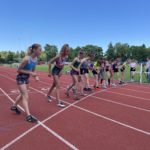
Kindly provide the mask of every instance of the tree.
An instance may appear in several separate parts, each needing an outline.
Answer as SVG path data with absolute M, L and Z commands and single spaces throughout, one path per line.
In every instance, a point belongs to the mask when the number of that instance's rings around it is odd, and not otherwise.
M 82 48 L 80 47 L 75 47 L 77 48 L 72 49 L 74 48 L 70 48 L 70 52 L 69 55 L 68 60 L 71 61 L 76 57 L 77 57 L 79 52 Z
M 95 56 L 95 60 L 99 59 L 103 57 L 103 49 L 101 47 L 93 45 L 87 45 L 81 48 L 85 51 L 86 54 L 93 54 Z
M 116 43 L 114 47 L 115 51 L 115 58 L 120 58 L 123 60 L 121 61 L 125 61 L 128 57 L 128 54 L 130 49 L 129 45 L 126 43 L 124 44 L 120 43 Z
M 46 44 L 44 48 L 44 51 L 46 55 L 46 60 L 47 62 L 52 58 L 56 56 L 58 52 L 58 48 L 54 45 L 52 45 Z
M 46 57 L 47 59 L 46 54 L 44 51 L 43 51 L 40 56 L 39 59 L 39 61 L 46 61 Z
M 20 52 L 20 57 L 23 58 L 25 57 L 26 53 L 23 51 Z
M 12 63 L 14 60 L 14 56 L 15 54 L 13 52 L 9 51 L 7 56 L 6 59 L 8 63 Z
M 106 52 L 106 56 L 108 60 L 115 59 L 115 49 L 112 43 L 111 42 L 108 46 L 108 48 Z

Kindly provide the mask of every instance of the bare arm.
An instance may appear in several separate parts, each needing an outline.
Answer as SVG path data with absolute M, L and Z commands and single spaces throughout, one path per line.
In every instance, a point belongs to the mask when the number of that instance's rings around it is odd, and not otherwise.
M 57 56 L 51 59 L 48 64 L 48 72 L 50 76 L 51 74 L 51 66 L 56 60 L 57 58 L 58 60 L 59 56 L 58 54 Z
M 73 66 L 77 60 L 77 58 L 75 58 L 70 65 L 71 68 L 77 71 L 78 71 L 78 68 L 76 68 Z

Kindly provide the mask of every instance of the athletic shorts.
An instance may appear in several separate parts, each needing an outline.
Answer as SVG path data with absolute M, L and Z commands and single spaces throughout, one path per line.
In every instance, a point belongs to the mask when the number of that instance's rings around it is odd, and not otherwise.
M 73 69 L 72 69 L 70 73 L 72 75 L 79 75 L 79 72 Z
M 125 68 L 123 67 L 119 70 L 122 72 L 126 71 L 125 70 Z
M 29 84 L 29 79 L 30 75 L 28 74 L 18 74 L 16 78 L 16 81 L 18 85 L 27 84 Z
M 92 71 L 93 75 L 97 75 L 98 74 L 96 70 L 94 70 Z
M 89 70 L 85 68 L 81 68 L 80 71 L 81 75 L 88 74 L 89 72 Z
M 54 76 L 55 75 L 59 75 L 61 71 L 63 68 L 59 68 L 56 66 L 54 66 L 52 70 L 52 75 Z
M 112 70 L 115 72 L 113 73 L 118 73 L 120 71 L 118 70 L 120 69 L 116 68 Z
M 136 70 L 136 68 L 130 68 L 131 73 L 132 72 L 135 72 Z

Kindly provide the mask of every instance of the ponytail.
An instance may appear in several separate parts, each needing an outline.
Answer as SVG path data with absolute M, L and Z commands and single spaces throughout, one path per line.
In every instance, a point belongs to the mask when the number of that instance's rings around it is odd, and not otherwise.
M 32 55 L 33 51 L 32 47 L 30 46 L 28 49 L 27 55 L 30 56 Z
M 28 50 L 27 55 L 29 56 L 33 55 L 31 54 L 34 53 L 34 50 L 42 46 L 39 44 L 34 44 L 32 45 L 28 48 Z

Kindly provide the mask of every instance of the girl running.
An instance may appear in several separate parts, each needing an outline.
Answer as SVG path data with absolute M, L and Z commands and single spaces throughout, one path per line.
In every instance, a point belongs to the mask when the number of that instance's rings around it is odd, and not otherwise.
M 111 60 L 110 62 L 109 60 L 110 66 L 110 73 L 111 85 L 114 87 L 116 87 L 116 85 L 114 81 L 114 74 L 113 63 L 115 63 Z
M 58 106 L 63 108 L 64 106 L 65 108 L 65 104 L 60 100 L 59 93 L 60 86 L 59 79 L 62 73 L 64 65 L 66 64 L 66 61 L 68 57 L 70 50 L 69 46 L 70 45 L 66 44 L 61 48 L 60 54 L 53 58 L 49 61 L 49 72 L 48 76 L 50 77 L 53 76 L 53 83 L 47 94 L 47 98 L 50 103 L 52 99 L 51 96 L 50 96 L 55 87 L 56 87 L 56 99 L 58 102 L 57 106 L 58 104 Z M 51 70 L 51 67 L 53 63 L 55 63 L 53 68 Z
M 91 87 L 90 89 L 89 78 L 89 68 L 91 56 L 89 54 L 88 57 L 84 59 L 82 64 L 80 68 L 81 79 L 84 85 L 84 91 L 92 91 Z
M 106 77 L 106 69 L 105 71 L 106 66 L 106 62 L 104 60 L 100 60 L 100 66 L 99 79 L 102 85 L 102 88 L 105 89 L 107 88 L 106 83 L 106 79 L 105 81 Z
M 18 68 L 17 72 L 18 72 L 16 79 L 19 91 L 20 91 L 20 95 L 16 98 L 16 100 L 14 104 L 11 108 L 11 110 L 17 114 L 19 114 L 22 112 L 18 109 L 17 105 L 21 102 L 22 102 L 23 107 L 27 116 L 26 119 L 26 121 L 35 123 L 36 121 L 37 123 L 37 119 L 32 116 L 29 110 L 28 99 L 29 99 L 28 97 L 29 79 L 30 76 L 34 77 L 37 82 L 39 80 L 38 76 L 35 71 L 35 69 L 37 62 L 37 57 L 40 56 L 41 52 L 41 45 L 37 44 L 33 44 L 30 48 L 29 46 L 28 55 L 24 57 L 22 62 Z
M 122 65 L 121 63 L 120 73 L 121 71 L 121 80 L 119 84 L 125 84 L 125 71 L 126 67 L 126 63 L 125 61 Z
M 97 61 L 94 63 L 95 64 L 91 66 L 93 75 L 95 79 L 95 81 L 94 88 L 97 89 L 99 88 L 98 75 L 100 70 L 100 66 L 99 61 Z
M 134 78 L 136 70 L 136 68 L 137 64 L 136 64 L 135 60 L 132 60 L 130 64 L 130 74 L 131 82 L 134 82 Z
M 114 73 L 114 77 L 116 74 L 116 77 L 120 84 L 120 79 L 119 68 L 120 64 L 117 58 L 113 63 L 112 68 Z
M 108 84 L 106 85 L 110 86 L 111 82 L 111 66 L 109 62 L 110 61 L 106 61 L 106 74 L 107 82 Z
M 78 87 L 79 81 L 80 69 L 79 67 L 82 59 L 84 58 L 84 54 L 83 51 L 80 51 L 78 57 L 76 57 L 73 61 L 70 66 L 72 69 L 70 73 L 71 73 L 72 79 L 72 83 L 67 89 L 66 94 L 69 98 L 69 93 L 72 88 L 74 92 L 73 91 L 74 95 L 74 99 L 77 100 L 79 100 L 78 93 Z M 81 87 L 81 95 L 84 95 L 83 91 L 83 87 Z
M 149 84 L 150 82 L 150 57 L 147 58 L 146 68 L 147 78 Z

